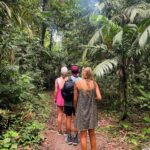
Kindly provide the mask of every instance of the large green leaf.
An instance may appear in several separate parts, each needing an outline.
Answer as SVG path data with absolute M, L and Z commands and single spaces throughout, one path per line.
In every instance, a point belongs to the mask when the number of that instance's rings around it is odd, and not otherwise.
M 113 68 L 117 66 L 118 62 L 118 58 L 113 58 L 115 59 L 109 59 L 105 60 L 101 63 L 96 66 L 94 70 L 94 74 L 98 77 L 103 77 L 105 73 L 106 74 L 109 73 Z
M 134 20 L 137 14 L 139 13 L 140 9 L 133 9 L 131 13 L 130 20 L 132 22 L 134 22 Z
M 96 30 L 95 34 L 94 34 L 88 44 L 88 45 L 93 46 L 99 39 L 100 41 L 100 30 Z
M 104 3 L 96 4 L 96 7 L 101 13 L 105 7 L 105 3 L 103 2 Z
M 0 1 L 0 10 L 2 7 L 2 10 L 7 12 L 7 14 L 11 19 L 12 14 L 10 8 L 2 1 Z
M 99 41 L 100 42 L 103 38 L 101 29 L 103 28 L 98 29 L 100 30 L 96 30 L 94 34 L 88 43 L 87 47 L 91 47 L 95 45 L 95 43 Z M 83 53 L 82 57 L 82 61 L 84 61 L 86 58 L 88 52 L 88 48 L 86 48 Z
M 141 48 L 145 48 L 144 47 L 147 43 L 148 39 L 150 36 L 150 26 L 148 26 L 142 34 L 140 38 L 139 39 L 139 44 Z
M 118 44 L 122 44 L 123 32 L 123 30 L 121 30 L 121 31 L 117 33 L 113 39 L 113 45 Z

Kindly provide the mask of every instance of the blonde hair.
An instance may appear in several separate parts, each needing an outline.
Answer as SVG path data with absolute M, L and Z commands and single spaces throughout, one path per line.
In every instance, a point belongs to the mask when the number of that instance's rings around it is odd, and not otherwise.
M 83 67 L 82 74 L 82 78 L 86 79 L 90 79 L 93 80 L 93 72 L 91 68 L 92 67 L 85 67 L 84 69 Z

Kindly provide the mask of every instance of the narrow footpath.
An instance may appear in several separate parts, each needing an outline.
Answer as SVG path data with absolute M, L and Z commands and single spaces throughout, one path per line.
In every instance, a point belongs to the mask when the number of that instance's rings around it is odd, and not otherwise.
M 65 142 L 65 136 L 63 135 L 59 135 L 58 136 L 56 123 L 57 109 L 51 98 L 50 105 L 50 107 L 51 111 L 49 119 L 46 125 L 46 128 L 44 133 L 44 137 L 45 139 L 40 148 L 40 150 L 80 150 L 80 144 L 77 146 L 69 145 L 66 143 Z M 96 131 L 97 146 L 97 150 L 131 150 L 131 148 L 125 143 L 124 138 L 125 137 L 114 137 L 110 136 L 107 132 L 101 132 Z M 99 120 L 99 126 L 102 128 L 106 128 L 114 124 L 115 122 L 112 118 L 108 117 L 103 117 L 103 116 L 100 111 L 99 114 L 99 116 L 101 116 Z M 90 150 L 90 146 L 89 139 L 88 137 L 88 150 Z

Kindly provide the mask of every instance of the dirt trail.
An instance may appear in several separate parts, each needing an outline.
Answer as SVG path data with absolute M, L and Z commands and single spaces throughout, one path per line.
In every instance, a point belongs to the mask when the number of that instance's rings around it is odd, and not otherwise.
M 56 111 L 56 107 L 51 100 L 50 105 L 51 112 L 50 117 L 47 123 L 46 128 L 44 134 L 45 140 L 42 144 L 40 148 L 40 150 L 80 150 L 80 144 L 77 146 L 69 145 L 66 143 L 65 142 L 65 136 L 63 135 L 58 135 L 57 131 L 56 120 L 56 116 L 57 112 Z M 104 133 L 96 132 L 97 146 L 97 150 L 130 150 L 129 146 L 125 143 L 124 142 L 123 137 L 119 138 L 115 138 L 109 137 L 111 136 L 106 134 L 108 133 Z M 112 118 L 103 118 L 101 115 L 101 121 L 100 119 L 99 124 L 102 128 L 113 124 Z M 90 150 L 89 137 L 88 139 L 88 150 Z

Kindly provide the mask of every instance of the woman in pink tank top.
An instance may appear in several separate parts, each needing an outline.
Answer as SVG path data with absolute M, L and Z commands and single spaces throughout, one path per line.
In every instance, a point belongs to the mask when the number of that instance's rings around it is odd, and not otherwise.
M 62 126 L 63 110 L 64 104 L 64 100 L 61 93 L 61 89 L 62 89 L 66 80 L 68 80 L 67 73 L 68 73 L 68 69 L 66 67 L 62 67 L 61 70 L 61 76 L 55 80 L 55 87 L 54 98 L 55 102 L 57 105 L 57 115 L 58 113 L 57 117 L 58 133 L 61 134 L 62 134 L 62 129 L 61 125 Z

